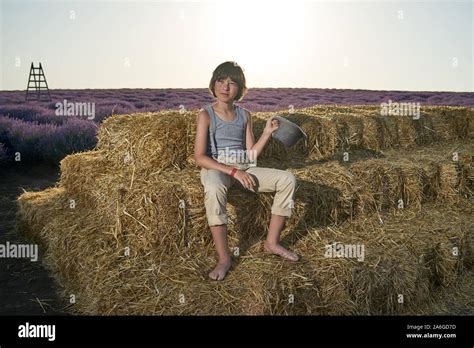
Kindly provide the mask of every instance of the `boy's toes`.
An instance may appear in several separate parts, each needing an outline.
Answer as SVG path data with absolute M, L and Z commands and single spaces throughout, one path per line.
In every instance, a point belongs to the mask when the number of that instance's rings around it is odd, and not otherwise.
M 221 263 L 218 263 L 218 264 L 214 270 L 209 273 L 209 278 L 213 280 L 217 280 L 219 281 L 224 279 L 229 269 L 231 264 L 230 259 L 229 261 Z
M 209 275 L 210 279 L 215 280 L 224 280 L 226 273 L 220 270 L 215 270 L 209 273 Z
M 285 259 L 296 262 L 297 261 L 299 261 L 299 256 L 295 253 L 285 249 L 277 251 L 276 250 L 276 254 L 280 256 Z
M 292 261 L 299 261 L 300 257 L 296 253 L 288 251 L 288 252 L 284 257 Z
M 226 275 L 222 272 L 220 272 L 214 271 L 210 273 L 209 276 L 212 280 L 223 280 L 225 276 Z
M 213 280 L 217 280 L 218 276 L 217 272 L 213 271 L 209 273 L 209 278 Z
M 300 256 L 297 254 L 293 252 L 288 250 L 282 246 L 278 244 L 276 245 L 270 245 L 266 243 L 265 242 L 264 247 L 265 251 L 279 256 L 283 258 L 291 261 L 296 262 L 300 260 Z

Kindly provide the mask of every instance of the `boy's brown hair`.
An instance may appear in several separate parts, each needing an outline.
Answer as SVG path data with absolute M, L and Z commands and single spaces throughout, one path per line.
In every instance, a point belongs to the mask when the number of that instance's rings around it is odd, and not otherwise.
M 216 96 L 214 89 L 216 81 L 227 78 L 228 77 L 238 85 L 238 91 L 235 100 L 240 101 L 244 96 L 247 93 L 248 89 L 246 86 L 246 82 L 243 70 L 236 62 L 228 61 L 221 64 L 214 70 L 209 86 L 209 90 L 214 97 Z

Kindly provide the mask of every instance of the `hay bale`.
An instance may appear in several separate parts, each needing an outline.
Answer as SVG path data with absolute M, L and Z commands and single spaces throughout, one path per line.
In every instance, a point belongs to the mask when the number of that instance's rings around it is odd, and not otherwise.
M 413 252 L 405 247 L 401 241 L 406 237 L 401 234 L 389 234 L 385 232 L 385 228 L 380 226 L 374 218 L 370 219 L 365 218 L 346 222 L 342 226 L 310 230 L 305 238 L 298 242 L 299 250 L 308 261 L 307 274 L 312 274 L 315 279 L 315 283 L 321 284 L 321 294 L 324 299 L 324 308 L 317 308 L 316 303 L 312 309 L 312 314 L 387 314 L 400 312 L 402 307 L 397 306 L 398 294 L 404 294 L 405 302 L 414 305 L 416 297 L 425 287 L 427 281 L 420 272 L 420 266 Z M 325 249 L 335 243 L 339 245 L 364 245 L 365 255 L 363 260 L 359 262 L 356 258 L 338 257 L 328 258 Z M 389 217 L 384 217 L 384 221 L 389 221 Z
M 346 312 L 342 310 L 330 313 L 383 314 L 405 313 L 427 302 L 438 290 L 439 284 L 454 285 L 458 278 L 463 264 L 462 247 L 458 258 L 454 259 L 448 254 L 437 254 L 437 260 L 432 260 L 433 250 L 439 251 L 439 241 L 443 240 L 448 247 L 462 245 L 468 237 L 468 229 L 459 227 L 459 223 L 469 217 L 469 213 L 458 208 L 448 210 L 444 207 L 430 204 L 427 210 L 421 211 L 410 209 L 387 212 L 377 216 L 359 216 L 338 226 L 310 229 L 305 236 L 296 243 L 295 249 L 302 254 L 307 262 L 307 269 L 303 274 L 314 283 L 319 283 L 314 279 L 325 277 L 324 271 L 332 275 L 323 282 L 340 290 L 337 295 Z M 363 244 L 365 248 L 365 256 L 363 262 L 345 258 L 324 258 L 323 245 L 330 245 L 335 242 L 345 244 Z M 326 261 L 326 267 L 322 267 L 321 257 Z M 403 295 L 403 303 L 399 303 L 399 295 Z
M 361 182 L 365 184 L 366 189 L 361 191 L 360 205 L 356 211 L 362 212 L 378 211 L 399 206 L 399 202 L 403 202 L 403 206 L 410 205 L 420 209 L 424 202 L 436 200 L 452 203 L 458 202 L 463 192 L 468 198 L 471 191 L 472 181 L 472 171 L 468 160 L 469 156 L 465 155 L 463 161 L 455 162 L 450 158 L 452 151 L 446 150 L 441 146 L 435 149 L 431 148 L 419 149 L 401 155 L 395 151 L 383 151 L 383 158 L 372 159 L 351 163 L 349 167 L 350 172 L 355 175 L 355 181 Z M 471 151 L 472 145 L 461 145 L 462 151 Z
M 98 149 L 103 150 L 107 159 L 123 170 L 127 168 L 134 168 L 138 171 L 145 170 L 151 172 L 166 169 L 181 169 L 192 164 L 192 155 L 194 151 L 194 143 L 196 128 L 196 111 L 190 111 L 182 112 L 169 110 L 159 112 L 128 115 L 119 115 L 107 118 L 101 125 L 98 134 Z
M 90 204 L 95 207 L 102 203 L 106 205 L 110 197 L 104 197 L 107 188 L 119 186 L 122 181 L 119 180 L 121 177 L 112 166 L 112 164 L 106 157 L 104 151 L 88 151 L 86 152 L 76 153 L 65 157 L 60 163 L 61 174 L 60 178 L 59 185 L 65 189 L 72 199 L 76 198 L 81 199 L 86 204 Z
M 116 235 L 126 237 L 134 252 L 139 253 L 150 248 L 159 248 L 161 253 L 177 253 L 186 248 L 194 248 L 209 243 L 210 238 L 206 222 L 205 210 L 203 205 L 204 195 L 199 177 L 199 171 L 195 169 L 183 169 L 182 171 L 162 173 L 148 178 L 138 178 L 126 184 L 117 204 L 117 227 L 115 231 Z
M 115 236 L 124 234 L 124 230 L 138 231 L 135 235 L 138 240 L 146 240 L 153 245 L 161 245 L 163 253 L 199 246 L 209 242 L 209 233 L 203 240 L 203 231 L 208 230 L 203 202 L 204 197 L 199 177 L 199 170 L 187 169 L 175 172 L 165 171 L 147 177 L 139 173 L 135 175 L 123 175 L 106 170 L 108 161 L 98 152 L 93 152 L 65 159 L 63 163 L 65 167 L 61 179 L 71 197 L 83 198 L 85 203 L 94 200 L 92 206 L 106 214 L 113 216 L 116 222 Z M 421 208 L 423 185 L 420 169 L 403 162 L 396 164 L 376 161 L 366 166 L 357 163 L 350 167 L 356 174 L 354 180 L 353 173 L 335 161 L 322 164 L 310 165 L 300 162 L 293 162 L 297 168 L 288 168 L 298 179 L 298 184 L 294 214 L 287 222 L 288 229 L 298 229 L 309 226 L 322 226 L 332 223 L 339 223 L 359 212 L 372 212 L 396 206 L 399 199 L 403 199 L 404 204 Z M 269 220 L 273 194 L 265 194 L 255 195 L 239 190 L 236 183 L 228 194 L 229 238 L 232 247 L 249 248 L 263 238 Z M 160 230 L 161 241 L 173 241 L 165 246 L 162 242 L 142 237 L 151 230 Z M 365 167 L 372 168 L 380 174 L 365 171 Z M 89 175 L 82 176 L 79 167 Z M 388 181 L 388 190 L 384 189 Z M 391 205 L 382 203 L 390 201 Z M 360 174 L 357 169 L 364 170 Z M 380 192 L 386 193 L 380 197 Z
M 185 271 L 193 275 L 189 270 L 194 263 L 191 258 L 182 263 L 180 257 L 162 254 L 151 245 L 145 252 L 139 253 L 129 241 L 132 235 L 116 236 L 114 230 L 116 226 L 113 220 L 103 216 L 99 211 L 81 205 L 74 209 L 53 217 L 52 221 L 45 226 L 43 234 L 48 236 L 50 247 L 44 261 L 58 281 L 64 285 L 63 296 L 75 295 L 76 303 L 69 309 L 77 313 L 102 314 L 157 314 L 164 310 L 162 306 L 171 314 L 180 314 L 184 306 L 179 306 L 177 291 L 175 301 L 171 302 L 171 297 L 181 283 L 185 283 L 179 275 Z M 157 311 L 150 311 L 159 303 Z M 197 258 L 202 259 L 198 253 Z
M 474 171 L 473 167 L 474 159 L 474 154 L 470 153 L 467 152 L 459 154 L 458 171 L 460 172 L 459 185 L 459 192 L 464 198 L 470 199 L 474 193 Z
M 417 145 L 417 134 L 415 126 L 416 119 L 414 121 L 412 116 L 400 116 L 387 115 L 383 116 L 370 116 L 370 118 L 366 120 L 366 147 L 373 150 L 378 150 L 394 148 L 411 148 Z
M 446 202 L 456 202 L 460 199 L 458 187 L 459 185 L 459 175 L 456 163 L 450 162 L 452 163 L 439 163 L 438 168 L 439 184 L 438 199 L 442 200 Z
M 115 222 L 114 234 L 116 238 L 127 236 L 136 253 L 151 246 L 158 246 L 163 253 L 174 252 L 200 247 L 210 241 L 204 203 L 204 194 L 200 180 L 200 170 L 191 168 L 186 168 L 180 171 L 164 171 L 147 175 L 140 173 L 121 173 L 107 167 L 108 160 L 99 152 L 91 152 L 67 157 L 62 163 L 62 171 L 61 182 L 71 197 L 76 197 L 89 206 L 100 211 L 105 216 L 112 216 Z M 269 220 L 270 213 L 262 210 L 257 196 L 244 192 L 234 185 L 228 198 L 229 236 L 231 243 L 247 245 L 246 238 L 255 239 L 253 231 L 259 230 L 260 235 L 265 231 L 264 226 Z
M 396 302 L 398 292 L 404 294 L 404 309 L 416 305 L 416 299 L 425 300 L 430 278 L 425 276 L 421 255 L 432 246 L 433 236 L 446 234 L 446 230 L 431 234 L 434 225 L 448 230 L 453 224 L 454 212 L 430 209 L 434 215 L 423 218 L 423 214 L 407 210 L 382 216 L 385 225 L 379 225 L 378 219 L 362 216 L 357 220 L 346 220 L 344 225 L 312 228 L 297 235 L 294 250 L 303 255 L 303 262 L 297 265 L 287 264 L 271 256 L 265 257 L 253 247 L 241 254 L 225 282 L 217 283 L 206 281 L 207 273 L 214 263 L 214 251 L 211 244 L 203 245 L 190 254 L 179 252 L 163 253 L 158 246 L 146 243 L 130 233 L 114 237 L 114 219 L 104 219 L 102 212 L 80 205 L 75 209 L 56 214 L 43 230 L 51 245 L 45 259 L 56 278 L 65 286 L 64 295 L 75 294 L 77 302 L 71 309 L 79 313 L 98 314 L 301 314 L 351 314 L 404 312 Z M 324 258 L 324 246 L 333 241 L 348 243 L 365 243 L 367 254 L 362 267 L 354 260 Z M 137 239 L 126 257 L 124 248 L 130 245 L 133 238 Z M 142 234 L 141 238 L 153 239 L 152 233 Z M 290 294 L 294 295 L 294 303 L 288 303 Z M 140 253 L 136 249 L 140 242 L 143 247 Z M 399 227 L 402 221 L 406 227 Z
M 430 270 L 430 277 L 434 286 L 447 286 L 454 285 L 465 266 L 469 266 L 470 258 L 469 245 L 470 239 L 472 235 L 472 227 L 474 223 L 472 216 L 472 207 L 464 202 L 457 202 L 459 203 L 449 205 L 441 204 L 434 209 L 426 210 L 424 222 L 428 231 L 431 242 L 426 249 L 425 264 Z
M 362 148 L 363 140 L 363 123 L 361 117 L 344 115 L 339 115 L 336 119 L 337 126 L 338 148 L 343 151 L 347 151 L 353 149 L 357 149 Z
M 266 255 L 261 252 L 256 252 L 243 256 L 241 261 L 235 267 L 229 280 L 234 281 L 236 276 L 241 279 L 242 275 L 248 284 L 247 297 L 240 303 L 245 306 L 243 310 L 244 314 L 259 315 L 277 315 L 308 314 L 307 310 L 310 304 L 320 302 L 319 293 L 314 289 L 314 284 L 303 275 L 302 265 L 296 265 L 283 262 L 278 257 Z
M 459 164 L 448 162 L 445 152 L 428 151 L 426 160 L 417 163 L 421 155 L 413 153 L 346 163 L 339 161 L 339 150 L 371 147 L 376 150 L 414 142 L 412 123 L 394 118 L 380 118 L 377 107 L 350 107 L 322 106 L 300 110 L 290 116 L 310 134 L 309 144 L 300 144 L 303 156 L 292 158 L 292 153 L 274 143 L 261 162 L 274 167 L 282 167 L 294 173 L 298 180 L 295 207 L 282 236 L 283 242 L 305 257 L 300 264 L 290 264 L 262 254 L 262 243 L 270 219 L 273 194 L 251 194 L 234 185 L 228 193 L 229 245 L 233 252 L 238 251 L 233 268 L 224 282 L 209 282 L 206 275 L 215 263 L 215 254 L 203 204 L 204 198 L 199 171 L 191 162 L 195 112 L 129 115 L 118 116 L 105 121 L 100 134 L 99 150 L 70 156 L 61 162 L 61 185 L 54 203 L 22 197 L 24 207 L 21 214 L 33 238 L 43 239 L 48 247 L 44 261 L 64 287 L 64 295 L 76 294 L 77 303 L 70 310 L 90 314 L 252 314 L 345 314 L 402 313 L 416 306 L 440 286 L 454 284 L 462 268 L 470 264 L 472 255 L 472 219 L 462 224 L 469 216 L 453 197 L 461 185 L 454 176 L 469 177 L 470 171 L 451 171 Z M 323 257 L 324 246 L 333 242 L 364 243 L 369 253 L 363 263 L 349 259 L 330 259 Z M 460 257 L 454 264 L 446 253 L 449 243 L 460 246 Z M 430 206 L 420 212 L 421 205 L 429 203 L 426 193 L 443 200 L 443 208 Z M 262 126 L 267 115 L 255 115 L 257 126 Z M 401 291 L 404 295 L 404 307 L 398 306 L 397 297 Z M 70 196 L 78 201 L 74 209 L 68 207 Z M 403 199 L 405 209 L 397 209 L 398 199 Z M 289 158 L 288 162 L 280 161 L 281 156 Z M 294 303 L 287 301 L 294 294 Z M 128 152 L 127 163 L 122 162 Z
M 422 239 L 422 235 L 415 236 L 408 230 L 399 228 L 395 234 L 390 231 L 390 217 L 383 216 L 384 225 L 374 222 L 361 228 L 369 229 L 369 237 L 359 235 L 360 243 L 364 243 L 366 252 L 365 261 L 353 267 L 351 274 L 347 281 L 346 286 L 353 300 L 357 306 L 359 314 L 386 314 L 403 313 L 406 306 L 416 306 L 422 296 L 426 294 L 428 283 L 423 267 L 420 265 L 418 252 L 427 241 Z
M 401 200 L 402 200 L 405 207 L 407 205 L 414 208 L 420 210 L 422 209 L 422 204 L 426 201 L 426 197 L 424 195 L 424 190 L 427 182 L 426 177 L 426 173 L 423 167 L 412 163 L 408 161 L 403 161 L 403 160 L 399 162 L 403 164 L 400 179 L 401 180 L 400 185 L 401 190 L 400 193 Z
M 83 200 L 88 205 L 102 211 L 104 215 L 113 216 L 116 222 L 116 237 L 133 230 L 134 238 L 142 241 L 146 240 L 153 245 L 161 245 L 163 252 L 175 252 L 184 248 L 193 248 L 209 242 L 208 227 L 203 203 L 204 199 L 199 170 L 187 168 L 180 171 L 164 171 L 147 177 L 143 175 L 122 175 L 106 169 L 107 160 L 99 153 L 89 153 L 74 155 L 64 160 L 61 180 L 69 195 Z M 288 228 L 296 228 L 300 225 L 324 225 L 343 220 L 352 214 L 353 196 L 351 178 L 344 167 L 336 163 L 330 163 L 319 166 L 310 166 L 304 169 L 293 171 L 300 183 L 296 193 L 296 205 L 293 215 L 287 224 Z M 244 191 L 236 183 L 228 193 L 229 238 L 231 246 L 249 248 L 263 236 L 271 216 L 273 193 L 255 195 Z M 144 237 L 150 231 L 161 231 L 155 236 L 161 238 L 161 242 Z M 165 247 L 164 242 L 170 242 Z
M 397 206 L 401 198 L 401 179 L 400 181 L 401 172 L 400 167 L 396 167 L 392 164 L 381 160 L 370 159 L 362 162 L 357 162 L 350 166 L 350 170 L 357 181 L 366 184 L 360 194 L 361 198 L 356 211 L 362 214 L 389 209 Z
M 44 261 L 64 287 L 64 296 L 76 295 L 76 304 L 70 309 L 78 313 L 117 315 L 116 314 L 138 315 L 143 314 L 192 315 L 209 314 L 261 314 L 271 312 L 270 299 L 259 294 L 256 290 L 262 288 L 260 281 L 270 273 L 269 268 L 264 268 L 249 255 L 244 255 L 242 260 L 228 276 L 224 283 L 207 282 L 207 272 L 215 262 L 213 258 L 214 250 L 208 246 L 203 246 L 191 255 L 164 254 L 152 247 L 137 253 L 131 248 L 130 255 L 125 255 L 125 246 L 129 245 L 121 239 L 116 239 L 113 234 L 114 223 L 101 218 L 101 213 L 84 207 L 80 207 L 58 218 L 47 225 L 51 246 L 50 251 Z M 242 283 L 248 285 L 243 288 Z
M 474 108 L 471 108 L 467 110 L 467 119 L 468 123 L 467 132 L 467 138 L 470 139 L 474 138 Z
M 417 265 L 417 261 L 415 257 L 406 251 L 403 246 L 392 247 L 396 250 L 385 249 L 383 255 L 376 257 L 360 266 L 354 267 L 352 277 L 350 278 L 349 291 L 354 302 L 359 304 L 359 313 L 368 315 L 381 314 L 390 314 L 403 312 L 403 308 L 398 301 L 409 302 L 415 303 L 417 295 L 421 295 L 421 292 L 416 283 L 420 282 L 420 271 Z
M 407 116 L 381 116 L 379 106 L 317 106 L 289 112 L 284 110 L 273 112 L 259 112 L 253 114 L 255 140 L 260 137 L 267 119 L 277 114 L 286 117 L 303 128 L 308 135 L 307 143 L 302 142 L 289 149 L 272 137 L 259 158 L 264 159 L 272 158 L 281 160 L 300 159 L 320 159 L 332 155 L 338 150 L 348 150 L 348 145 L 357 148 L 364 148 L 376 151 L 399 146 L 405 148 L 417 144 L 423 144 L 441 140 L 463 139 L 467 137 L 471 110 L 457 107 L 425 107 L 422 112 L 425 119 L 415 120 Z M 197 110 L 183 112 L 168 110 L 152 113 L 142 113 L 130 115 L 117 115 L 106 119 L 101 125 L 98 135 L 98 149 L 105 150 L 108 158 L 117 166 L 128 164 L 138 170 L 149 168 L 155 170 L 176 168 L 181 169 L 188 166 L 194 166 L 193 157 Z M 423 125 L 424 120 L 430 118 L 431 125 Z
M 424 201 L 436 200 L 446 197 L 451 201 L 456 200 L 456 195 L 459 194 L 467 198 L 471 196 L 472 178 L 472 155 L 474 152 L 474 147 L 471 141 L 459 141 L 455 143 L 441 143 L 429 146 L 424 146 L 412 149 L 402 155 L 396 150 L 387 150 L 383 151 L 383 155 L 386 160 L 390 162 L 404 162 L 408 164 L 412 163 L 413 169 L 417 168 L 421 168 L 422 172 L 424 189 Z M 458 154 L 459 161 L 454 161 L 454 153 Z
M 86 205 L 79 204 L 73 209 L 64 210 L 60 215 L 51 216 L 41 234 L 48 239 L 49 249 L 42 261 L 63 287 L 63 297 L 68 298 L 74 294 L 77 303 L 70 307 L 70 311 L 95 314 L 94 308 L 98 305 L 100 299 L 107 295 L 100 292 L 103 288 L 110 295 L 114 289 L 107 288 L 110 270 L 117 266 L 117 260 L 123 252 L 115 240 L 110 226 L 113 226 L 109 216 L 105 216 L 96 210 L 88 209 Z
M 123 171 L 117 169 L 105 155 L 103 151 L 88 151 L 67 156 L 60 162 L 61 172 L 59 185 L 64 188 L 70 198 L 76 205 L 80 205 L 100 211 L 104 216 L 114 218 L 118 229 L 121 221 L 117 218 L 122 214 L 120 202 L 122 201 L 126 188 L 135 178 L 135 171 L 131 172 L 127 170 Z
M 418 139 L 418 145 L 427 144 L 439 141 L 452 141 L 469 138 L 469 131 L 472 115 L 472 111 L 465 107 L 447 106 L 423 106 L 420 119 L 416 120 L 415 125 L 417 127 Z
M 426 261 L 428 266 L 431 268 L 431 280 L 435 286 L 449 286 L 454 284 L 458 277 L 458 275 L 461 271 L 462 264 L 460 240 L 461 236 L 456 236 L 449 238 L 446 234 L 449 230 L 441 228 L 433 231 L 436 235 L 435 243 L 427 255 Z
M 474 234 L 471 232 L 470 233 L 466 234 L 465 244 L 464 261 L 463 259 L 464 265 L 464 267 L 468 269 L 473 269 L 474 267 Z M 471 224 L 471 231 L 473 226 Z
M 341 236 L 337 227 L 321 227 L 309 228 L 296 242 L 293 249 L 304 258 L 302 260 L 303 263 L 295 273 L 299 274 L 307 283 L 312 284 L 312 291 L 306 291 L 302 294 L 295 297 L 295 303 L 304 302 L 306 307 L 304 312 L 300 312 L 301 314 L 324 315 L 348 315 L 357 313 L 356 303 L 351 299 L 350 295 L 345 286 L 345 282 L 350 276 L 351 270 L 354 265 L 354 261 L 347 258 L 333 259 L 325 257 L 325 247 L 336 240 Z
M 50 218 L 55 215 L 60 215 L 64 208 L 69 206 L 69 201 L 63 188 L 56 187 L 52 187 L 39 192 L 24 192 L 17 198 L 16 231 L 25 238 L 34 242 L 40 245 L 42 249 L 46 249 L 48 245 L 48 240 L 41 238 L 41 232 Z
M 437 199 L 438 193 L 440 189 L 439 180 L 439 175 L 438 164 L 434 162 L 430 162 L 422 165 L 424 174 L 423 178 L 424 184 L 423 192 L 424 196 L 424 201 L 434 201 Z
M 382 135 L 382 124 L 381 117 L 377 116 L 369 115 L 362 117 L 363 128 L 362 143 L 362 147 L 368 149 L 378 151 L 384 147 L 383 143 L 384 141 Z
M 431 109 L 433 113 L 437 116 L 436 120 L 439 122 L 440 128 L 438 132 L 441 133 L 441 138 L 445 140 L 467 139 L 472 115 L 468 107 L 445 106 L 447 107 L 433 108 Z M 436 131 L 436 125 L 435 128 Z
M 297 179 L 300 186 L 297 188 L 296 197 L 296 208 L 303 204 L 305 205 L 304 216 L 298 216 L 300 221 L 304 221 L 307 226 L 320 226 L 332 223 L 339 223 L 350 217 L 354 214 L 354 208 L 357 199 L 356 194 L 360 188 L 356 184 L 352 175 L 344 166 L 335 161 L 321 164 L 309 165 L 301 168 L 289 168 L 288 170 L 294 174 Z
M 394 122 L 395 128 L 394 132 L 396 135 L 396 140 L 392 142 L 402 148 L 407 148 L 411 147 L 416 146 L 417 142 L 417 134 L 415 126 L 417 120 L 414 120 L 412 116 L 388 116 L 384 119 L 391 119 L 396 122 Z M 386 148 L 392 147 L 394 146 L 386 146 Z

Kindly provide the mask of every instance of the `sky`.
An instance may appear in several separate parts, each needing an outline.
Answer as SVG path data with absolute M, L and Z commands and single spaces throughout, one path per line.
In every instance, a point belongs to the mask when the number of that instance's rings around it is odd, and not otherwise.
M 119 88 L 206 88 L 216 66 L 225 61 L 235 61 L 243 68 L 249 88 L 265 87 L 322 88 L 419 91 L 474 91 L 474 0 L 442 1 L 326 1 L 292 0 L 110 1 L 0 0 L 0 90 L 25 90 L 31 65 L 41 61 L 50 89 Z

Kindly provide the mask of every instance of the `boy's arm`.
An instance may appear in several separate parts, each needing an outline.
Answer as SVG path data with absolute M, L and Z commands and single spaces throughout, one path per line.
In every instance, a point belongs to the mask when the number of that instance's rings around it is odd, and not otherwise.
M 269 139 L 272 134 L 264 131 L 257 142 L 257 143 L 254 142 L 253 125 L 252 118 L 250 112 L 247 112 L 247 121 L 246 144 L 247 150 L 253 150 L 249 151 L 249 158 L 254 161 L 260 154 L 263 150 Z

